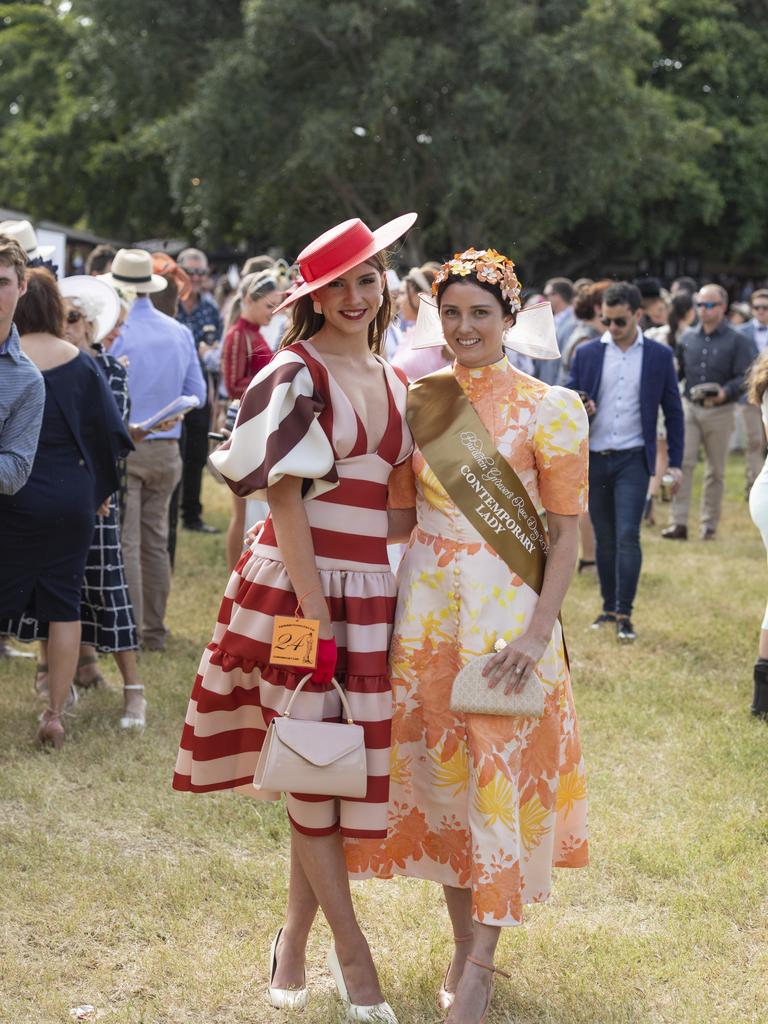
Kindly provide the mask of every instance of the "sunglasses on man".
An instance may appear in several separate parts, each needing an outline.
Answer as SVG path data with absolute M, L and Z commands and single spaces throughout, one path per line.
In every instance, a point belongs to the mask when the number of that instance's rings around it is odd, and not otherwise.
M 600 320 L 604 327 L 609 327 L 612 323 L 620 328 L 625 327 L 629 320 L 625 317 L 601 317 Z
M 203 277 L 208 274 L 208 270 L 204 269 L 190 268 L 182 268 L 188 276 L 193 277 Z
M 723 305 L 723 302 L 713 301 L 696 301 L 694 304 L 696 308 L 702 308 L 710 310 Z

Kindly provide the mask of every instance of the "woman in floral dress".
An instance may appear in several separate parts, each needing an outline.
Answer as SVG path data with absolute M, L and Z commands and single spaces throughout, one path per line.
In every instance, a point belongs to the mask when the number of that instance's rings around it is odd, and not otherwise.
M 578 556 L 578 517 L 587 507 L 587 421 L 581 402 L 573 392 L 544 384 L 513 368 L 502 353 L 502 338 L 519 309 L 519 286 L 510 261 L 491 250 L 470 250 L 442 267 L 435 286 L 443 333 L 456 358 L 452 372 L 502 457 L 513 467 L 538 510 L 546 510 L 550 547 L 540 596 L 515 574 L 454 504 L 417 447 L 412 462 L 415 493 L 404 485 L 396 500 L 404 508 L 414 504 L 417 522 L 402 564 L 391 659 L 394 705 L 388 839 L 348 850 L 348 866 L 360 877 L 402 875 L 442 882 L 455 938 L 454 954 L 437 1000 L 452 1022 L 471 1024 L 484 1020 L 490 1000 L 494 950 L 502 927 L 521 924 L 523 904 L 547 900 L 553 867 L 583 867 L 588 863 L 585 772 L 561 627 L 557 617 Z M 534 664 L 546 693 L 543 719 L 455 714 L 449 707 L 452 679 L 468 660 L 491 651 L 501 637 L 509 644 L 493 661 L 489 682 L 517 690 Z M 409 420 L 418 442 L 418 432 L 409 407 Z

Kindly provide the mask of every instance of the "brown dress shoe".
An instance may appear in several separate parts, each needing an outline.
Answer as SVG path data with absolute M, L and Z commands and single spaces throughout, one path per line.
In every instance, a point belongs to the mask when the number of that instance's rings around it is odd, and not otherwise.
M 708 527 L 702 527 L 700 531 L 700 539 L 704 541 L 710 541 L 715 539 L 716 535 L 715 529 Z
M 671 525 L 660 532 L 663 539 L 680 540 L 687 540 L 688 534 L 687 526 L 681 525 Z

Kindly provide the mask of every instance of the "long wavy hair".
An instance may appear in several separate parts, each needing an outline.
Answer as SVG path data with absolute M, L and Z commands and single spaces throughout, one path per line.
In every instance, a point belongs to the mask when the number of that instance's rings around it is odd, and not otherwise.
M 293 305 L 293 318 L 280 344 L 281 349 L 301 340 L 308 340 L 320 330 L 325 322 L 324 315 L 314 312 L 312 293 L 296 301 Z M 390 293 L 385 280 L 384 284 L 382 304 L 368 330 L 368 345 L 371 352 L 378 355 L 382 349 L 384 336 L 392 318 L 392 306 Z M 388 265 L 386 254 L 382 252 L 372 256 L 363 262 L 377 269 L 381 275 L 385 275 Z
M 768 388 L 768 349 L 765 349 L 755 361 L 750 369 L 747 381 L 747 393 L 749 401 L 754 404 L 760 405 L 764 394 Z

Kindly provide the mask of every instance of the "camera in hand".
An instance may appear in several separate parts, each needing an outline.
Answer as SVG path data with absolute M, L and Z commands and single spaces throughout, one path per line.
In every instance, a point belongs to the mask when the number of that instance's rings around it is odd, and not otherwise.
M 720 391 L 720 385 L 713 382 L 705 382 L 691 387 L 690 392 L 690 399 L 694 404 L 705 405 L 709 405 L 713 404 L 713 399 L 716 398 Z
M 218 332 L 216 326 L 213 324 L 205 324 L 202 328 L 202 335 L 200 341 L 201 344 L 205 344 L 211 346 L 216 344 L 218 340 Z

